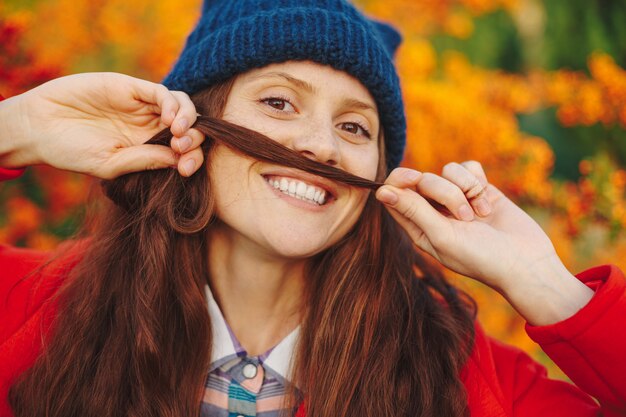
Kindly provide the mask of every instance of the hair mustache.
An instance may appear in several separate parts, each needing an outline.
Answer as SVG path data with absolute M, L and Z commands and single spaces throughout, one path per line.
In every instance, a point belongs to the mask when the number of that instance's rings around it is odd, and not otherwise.
M 228 147 L 234 151 L 261 161 L 297 169 L 351 186 L 373 190 L 378 189 L 383 183 L 372 181 L 352 174 L 338 168 L 312 160 L 268 137 L 258 132 L 221 119 L 200 115 L 192 127 L 204 134 L 207 140 L 201 145 L 206 156 L 214 143 L 219 143 Z M 169 146 L 173 136 L 168 128 L 165 128 L 145 143 L 152 144 L 157 144 Z

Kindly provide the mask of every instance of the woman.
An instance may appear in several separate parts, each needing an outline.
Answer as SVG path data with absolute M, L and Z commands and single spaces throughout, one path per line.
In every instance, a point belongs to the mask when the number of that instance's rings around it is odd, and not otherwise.
M 53 256 L 4 247 L 0 255 L 7 276 L 2 283 L 9 324 L 0 340 L 0 362 L 8 399 L 3 412 L 19 416 L 160 415 L 230 415 L 435 415 L 439 416 L 484 415 L 624 415 L 626 397 L 621 379 L 626 363 L 621 356 L 626 340 L 608 332 L 622 325 L 626 304 L 625 281 L 615 267 L 599 267 L 574 277 L 565 269 L 541 228 L 490 184 L 478 162 L 447 165 L 441 176 L 397 167 L 404 144 L 404 119 L 397 79 L 391 58 L 399 38 L 389 26 L 369 21 L 344 1 L 217 2 L 206 2 L 202 17 L 165 84 L 193 95 L 193 106 L 185 94 L 120 75 L 82 75 L 56 80 L 0 104 L 2 167 L 14 168 L 43 163 L 104 178 L 103 189 L 111 201 L 94 235 Z M 474 323 L 471 305 L 412 247 L 413 243 L 453 270 L 481 281 L 501 292 L 529 322 L 528 331 L 582 388 L 545 378 L 545 371 L 520 352 L 488 339 Z M 196 112 L 256 131 L 324 167 L 334 167 L 368 180 L 386 180 L 375 193 L 302 170 L 284 167 L 281 159 L 252 158 L 194 130 Z M 166 126 L 172 130 L 171 148 L 143 142 Z M 179 169 L 124 174 L 171 166 Z

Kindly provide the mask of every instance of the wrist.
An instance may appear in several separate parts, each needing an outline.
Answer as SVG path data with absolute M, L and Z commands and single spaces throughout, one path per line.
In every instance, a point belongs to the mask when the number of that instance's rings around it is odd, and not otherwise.
M 567 270 L 555 253 L 554 255 L 541 262 L 532 264 L 516 279 L 509 285 L 501 291 L 504 296 L 511 304 L 524 318 L 530 325 L 545 326 L 562 321 L 574 315 L 587 304 L 593 295 L 593 291 L 580 281 Z
M 0 101 L 0 166 L 4 168 L 20 168 L 38 163 L 32 150 L 34 148 L 33 139 L 29 133 L 30 125 L 27 115 L 28 110 L 24 101 L 24 95 L 19 95 Z

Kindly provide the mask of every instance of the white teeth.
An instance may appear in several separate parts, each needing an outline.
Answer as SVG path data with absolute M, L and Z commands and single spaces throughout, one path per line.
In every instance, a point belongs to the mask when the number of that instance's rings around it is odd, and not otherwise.
M 284 193 L 296 198 L 312 202 L 319 205 L 323 205 L 326 200 L 326 191 L 318 188 L 312 185 L 308 185 L 301 181 L 289 180 L 283 177 L 284 178 L 271 178 L 267 179 L 268 183 L 274 188 Z
M 296 191 L 297 197 L 302 198 L 304 198 L 306 194 L 307 186 L 306 184 L 302 182 L 298 182 Z
M 308 186 L 306 189 L 305 199 L 313 200 L 313 198 L 315 194 L 316 189 L 312 186 Z

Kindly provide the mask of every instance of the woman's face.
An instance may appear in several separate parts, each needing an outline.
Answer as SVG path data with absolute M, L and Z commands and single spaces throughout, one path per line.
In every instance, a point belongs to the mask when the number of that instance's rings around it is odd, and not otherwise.
M 312 62 L 290 61 L 253 70 L 238 76 L 228 97 L 223 119 L 260 132 L 307 157 L 322 163 L 331 165 L 368 179 L 375 180 L 379 159 L 379 119 L 375 103 L 368 91 L 360 82 L 343 72 Z M 209 173 L 216 194 L 217 214 L 223 225 L 222 230 L 243 244 L 252 244 L 269 255 L 290 258 L 304 258 L 309 257 L 333 245 L 345 235 L 355 223 L 363 209 L 369 191 L 350 187 L 298 170 L 254 160 L 234 152 L 219 144 L 211 158 Z

